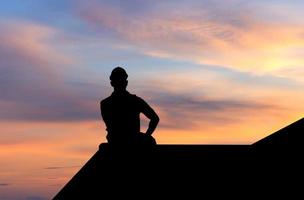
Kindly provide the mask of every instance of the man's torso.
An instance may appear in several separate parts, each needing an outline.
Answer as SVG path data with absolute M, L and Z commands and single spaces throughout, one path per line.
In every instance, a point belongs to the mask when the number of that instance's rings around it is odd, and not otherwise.
M 140 111 L 141 113 L 140 104 L 140 98 L 127 92 L 120 94 L 114 93 L 110 96 L 102 101 L 101 102 L 101 113 L 107 127 L 107 131 L 108 133 L 107 138 L 110 142 L 110 140 L 127 140 L 131 138 L 136 136 L 140 131 Z

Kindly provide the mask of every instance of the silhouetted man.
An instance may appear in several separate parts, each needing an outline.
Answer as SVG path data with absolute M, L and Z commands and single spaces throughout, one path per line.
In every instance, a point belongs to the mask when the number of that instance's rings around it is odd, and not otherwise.
M 100 102 L 101 115 L 106 125 L 107 135 L 107 139 L 110 144 L 126 145 L 150 145 L 156 143 L 153 137 L 151 136 L 157 126 L 159 121 L 159 117 L 151 107 L 142 99 L 133 94 L 130 94 L 126 89 L 128 82 L 127 80 L 128 76 L 125 70 L 120 67 L 116 67 L 112 72 L 110 76 L 111 85 L 114 89 L 113 93 L 109 97 L 105 99 Z M 146 133 L 140 133 L 140 113 L 143 113 L 150 121 L 149 126 Z

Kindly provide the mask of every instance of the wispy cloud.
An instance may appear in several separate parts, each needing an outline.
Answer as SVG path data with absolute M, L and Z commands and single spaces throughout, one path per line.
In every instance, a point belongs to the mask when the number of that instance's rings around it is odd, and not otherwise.
M 101 95 L 106 96 L 104 87 L 94 83 L 89 83 L 65 79 L 60 68 L 70 58 L 56 52 L 53 46 L 48 42 L 57 31 L 48 27 L 30 23 L 13 23 L 9 25 L 3 24 L 7 27 L 4 31 L 0 31 L 1 38 L 5 38 L 0 48 L 1 55 L 0 68 L 2 72 L 0 79 L 1 83 L 0 87 L 3 92 L 0 98 L 0 106 L 2 110 L 0 117 L 4 119 L 32 121 L 73 121 L 100 120 L 98 105 Z M 192 126 L 196 123 L 211 122 L 233 122 L 234 120 L 230 117 L 231 113 L 240 112 L 248 112 L 254 110 L 263 110 L 272 108 L 272 104 L 263 103 L 259 103 L 255 100 L 250 100 L 227 98 L 227 92 L 223 93 L 221 98 L 208 98 L 203 96 L 197 97 L 202 94 L 197 91 L 186 93 L 182 91 L 187 90 L 196 85 L 196 81 L 188 82 L 189 87 L 180 88 L 174 93 L 171 91 L 167 91 L 163 83 L 161 91 L 154 80 L 151 79 L 145 83 L 153 91 L 143 90 L 142 93 L 152 96 L 154 105 L 158 107 L 165 119 L 162 126 L 167 127 L 175 125 L 178 128 L 187 128 Z M 265 78 L 254 79 L 251 75 L 233 70 L 210 66 L 208 70 L 195 70 L 187 75 L 186 79 L 201 79 L 204 77 L 219 76 L 217 80 L 211 80 L 212 84 L 207 85 L 199 90 L 210 94 L 212 90 L 217 90 L 217 84 L 213 81 L 221 81 L 222 76 L 234 78 L 237 80 L 246 79 L 246 83 L 252 79 L 252 82 L 260 82 L 261 85 L 272 83 L 279 82 L 278 78 L 269 76 Z M 18 40 L 20 31 L 24 33 L 23 40 Z M 173 32 L 179 26 L 172 26 Z M 184 119 L 188 123 L 179 123 Z M 214 21 L 221 21 L 217 17 Z M 235 26 L 244 26 L 237 23 Z M 112 20 L 112 15 L 107 16 Z M 232 83 L 228 81 L 226 85 Z M 243 83 L 235 83 L 239 85 Z M 121 25 L 125 26 L 123 22 Z
M 63 169 L 74 168 L 78 168 L 82 166 L 49 166 L 51 167 L 47 167 L 43 169 L 50 170 L 58 170 Z
M 260 102 L 232 99 L 213 99 L 209 97 L 201 97 L 189 96 L 189 94 L 166 92 L 159 92 L 153 91 L 149 93 L 153 96 L 149 99 L 159 110 L 161 117 L 161 127 L 175 129 L 186 129 L 189 131 L 197 128 L 203 124 L 214 124 L 212 125 L 220 124 L 224 125 L 236 123 L 239 123 L 250 115 L 256 114 L 261 112 L 265 113 L 272 110 L 284 110 L 284 108 L 273 104 Z
M 8 120 L 22 120 L 61 121 L 94 119 L 98 116 L 98 112 L 94 112 L 98 106 L 96 100 L 99 96 L 97 85 L 90 85 L 90 87 L 85 87 L 75 82 L 69 82 L 65 81 L 63 68 L 69 65 L 72 58 L 59 53 L 50 43 L 57 30 L 42 25 L 26 22 L 17 22 L 5 23 L 1 22 L 1 27 L 0 36 L 1 40 L 0 49 L 0 89 L 1 93 L 0 102 L 1 111 L 0 118 Z M 95 98 L 89 98 L 94 94 Z
M 93 25 L 103 33 L 110 31 L 114 37 L 129 45 L 138 47 L 140 51 L 152 56 L 163 57 L 180 60 L 188 60 L 195 63 L 219 65 L 253 73 L 275 73 L 276 70 L 284 68 L 288 66 L 299 66 L 304 61 L 302 56 L 296 56 L 290 57 L 289 52 L 299 48 L 304 45 L 303 32 L 303 24 L 296 22 L 284 22 L 284 24 L 277 23 L 275 20 L 269 21 L 259 17 L 264 14 L 242 1 L 233 1 L 225 5 L 220 1 L 205 1 L 199 2 L 195 1 L 189 4 L 182 2 L 178 2 L 172 10 L 173 3 L 163 3 L 157 2 L 148 11 L 143 13 L 139 11 L 134 13 L 127 12 L 128 9 L 123 6 L 119 7 L 102 2 L 87 6 L 81 7 L 79 14 L 84 20 Z

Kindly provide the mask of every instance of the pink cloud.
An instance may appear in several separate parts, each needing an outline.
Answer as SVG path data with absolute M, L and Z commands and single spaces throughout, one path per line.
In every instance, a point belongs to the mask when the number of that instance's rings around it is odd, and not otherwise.
M 243 71 L 248 71 L 255 74 L 264 73 L 271 73 L 275 74 L 276 70 L 289 66 L 298 66 L 304 61 L 302 56 L 296 56 L 290 57 L 288 53 L 292 50 L 303 46 L 304 40 L 302 36 L 303 32 L 303 24 L 297 22 L 295 23 L 286 21 L 282 24 L 275 21 L 270 21 L 264 20 L 259 16 L 262 14 L 247 7 L 242 7 L 238 9 L 232 7 L 233 3 L 226 8 L 217 3 L 213 6 L 204 8 L 200 7 L 192 7 L 190 11 L 185 8 L 179 8 L 172 10 L 168 7 L 163 7 L 137 15 L 131 15 L 116 7 L 97 3 L 86 7 L 81 7 L 79 12 L 81 17 L 96 28 L 103 31 L 107 30 L 112 32 L 113 36 L 121 40 L 121 42 L 139 48 L 142 53 L 152 56 L 170 58 L 180 60 L 186 60 L 202 64 L 220 65 Z
M 3 23 L 2 21 L 0 35 L 1 40 L 0 45 L 0 69 L 1 73 L 0 80 L 0 88 L 1 92 L 0 103 L 1 111 L 0 118 L 8 120 L 59 120 L 84 120 L 96 118 L 99 113 L 95 111 L 98 106 L 96 102 L 87 99 L 82 92 L 78 91 L 79 86 L 75 86 L 66 83 L 64 72 L 72 69 L 66 67 L 71 64 L 72 57 L 61 53 L 58 49 L 56 49 L 52 42 L 56 40 L 56 35 L 59 34 L 57 30 L 46 26 L 27 22 L 17 22 Z M 87 90 L 92 90 L 88 87 Z

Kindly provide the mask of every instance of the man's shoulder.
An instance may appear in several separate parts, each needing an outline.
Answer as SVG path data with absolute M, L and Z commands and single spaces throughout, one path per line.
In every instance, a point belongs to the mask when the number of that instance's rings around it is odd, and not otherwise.
M 130 94 L 130 97 L 134 100 L 140 102 L 145 101 L 143 99 L 135 94 Z
M 128 93 L 124 98 L 121 98 L 135 103 L 139 103 L 146 102 L 143 99 L 135 94 Z M 111 104 L 111 102 L 115 101 L 116 97 L 112 95 L 110 95 L 110 96 L 100 101 L 100 105 L 103 106 L 105 106 Z M 128 99 L 130 100 L 127 100 Z
M 100 101 L 100 105 L 104 105 L 109 103 L 111 100 L 111 96 L 108 97 Z

